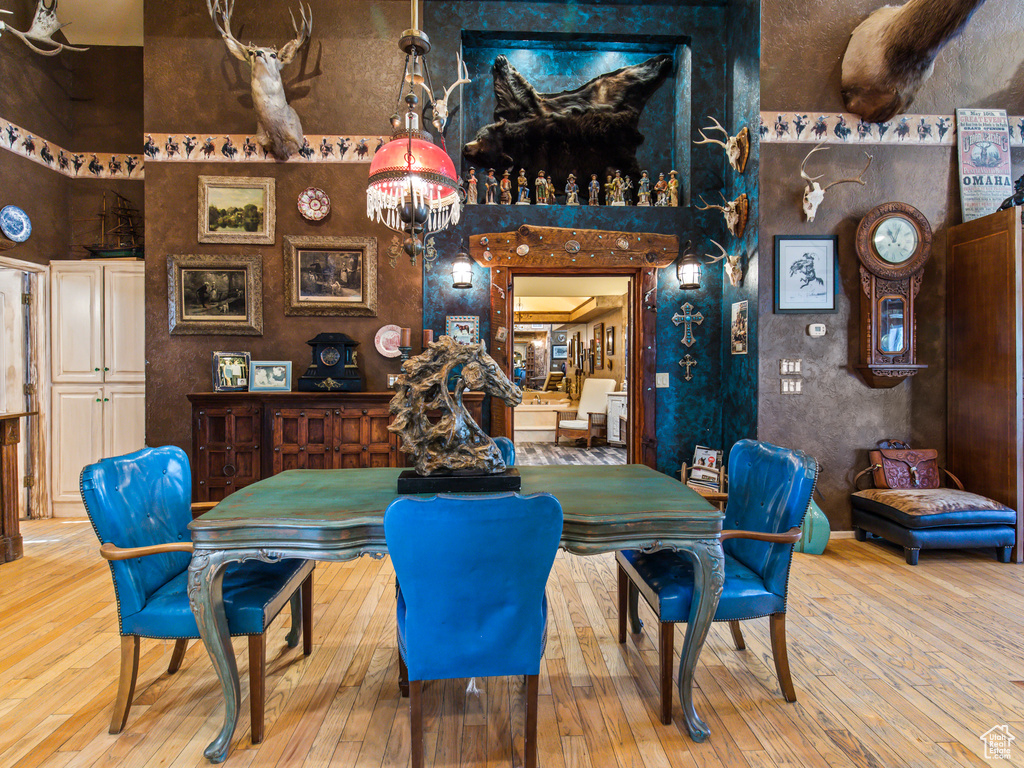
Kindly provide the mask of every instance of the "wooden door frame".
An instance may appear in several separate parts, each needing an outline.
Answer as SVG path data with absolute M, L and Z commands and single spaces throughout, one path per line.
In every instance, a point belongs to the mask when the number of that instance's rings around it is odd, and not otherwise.
M 491 320 L 490 355 L 511 375 L 511 357 L 509 350 L 513 342 L 514 318 L 512 285 L 515 276 L 554 274 L 593 274 L 622 275 L 632 278 L 630 341 L 631 358 L 629 362 L 630 460 L 654 468 L 657 462 L 656 417 L 656 335 L 658 271 L 672 264 L 678 256 L 678 237 L 661 234 L 528 226 L 524 225 L 512 232 L 475 235 L 470 237 L 470 252 L 476 262 L 490 270 Z M 508 436 L 510 417 L 508 407 L 491 405 L 491 434 Z

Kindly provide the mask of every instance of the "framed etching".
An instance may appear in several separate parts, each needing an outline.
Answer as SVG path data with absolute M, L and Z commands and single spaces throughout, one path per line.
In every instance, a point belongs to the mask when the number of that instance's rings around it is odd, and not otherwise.
M 593 330 L 593 361 L 592 365 L 594 369 L 603 369 L 605 364 L 605 357 L 603 353 L 604 337 L 604 323 L 595 323 Z
M 271 177 L 241 177 L 200 175 L 199 179 L 198 210 L 198 242 L 203 243 L 232 243 L 274 245 L 275 241 L 276 202 L 275 191 L 275 179 Z
M 836 313 L 836 279 L 838 271 L 836 257 L 837 236 L 776 235 L 775 240 L 775 313 Z
M 168 257 L 168 314 L 169 330 L 172 335 L 263 335 L 262 284 L 262 257 L 257 255 L 205 255 L 172 255 Z
M 285 284 L 285 314 L 312 316 L 377 316 L 377 240 L 372 237 L 356 237 L 284 236 L 283 241 Z

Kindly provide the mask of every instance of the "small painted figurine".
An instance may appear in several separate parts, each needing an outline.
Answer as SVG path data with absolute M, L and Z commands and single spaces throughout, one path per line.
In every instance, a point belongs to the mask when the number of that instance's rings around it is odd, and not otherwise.
M 579 189 L 576 183 L 574 174 L 569 174 L 565 188 L 566 196 L 566 205 L 570 205 L 579 206 Z
M 546 186 L 547 188 L 547 200 L 549 204 L 556 204 L 556 192 L 554 183 L 552 177 L 548 177 Z
M 539 205 L 548 205 L 548 185 L 545 173 L 542 169 L 535 180 L 536 202 Z
M 475 168 L 470 168 L 469 173 L 469 178 L 467 184 L 467 198 L 466 203 L 470 205 L 474 205 L 478 204 L 478 181 L 476 177 L 476 172 Z
M 597 178 L 597 174 L 591 174 L 591 180 L 588 187 L 589 193 L 589 199 L 588 204 L 591 206 L 595 206 L 599 205 L 599 196 L 601 189 L 601 185 Z
M 614 185 L 612 175 L 606 176 L 606 181 L 604 185 L 604 191 L 605 205 L 612 206 L 614 193 L 613 188 Z
M 669 206 L 674 207 L 678 207 L 679 203 L 679 183 L 677 170 L 670 170 L 670 178 L 668 182 L 668 190 Z
M 616 170 L 612 183 L 612 205 L 625 205 L 623 184 L 624 186 L 624 181 L 619 170 Z
M 495 176 L 495 170 L 490 168 L 485 179 L 485 203 L 491 205 L 497 204 L 497 200 L 498 182 Z
M 518 189 L 518 194 L 517 205 L 530 205 L 530 191 L 528 187 L 528 178 L 527 180 L 525 169 L 521 168 L 517 179 Z
M 622 187 L 623 197 L 623 201 L 625 205 L 630 206 L 633 204 L 632 197 L 632 192 L 634 185 L 630 176 L 626 175 L 624 178 Z
M 659 179 L 654 186 L 654 190 L 656 194 L 656 200 L 655 205 L 658 207 L 664 207 L 668 205 L 668 184 L 664 177 L 664 173 L 659 173 Z
M 503 173 L 503 177 L 500 183 L 501 196 L 500 201 L 502 205 L 508 205 L 512 204 L 511 180 L 510 175 L 511 169 L 506 169 Z
M 637 207 L 648 207 L 651 205 L 650 192 L 650 181 L 648 173 L 645 169 L 641 174 L 641 177 L 638 184 L 638 198 Z

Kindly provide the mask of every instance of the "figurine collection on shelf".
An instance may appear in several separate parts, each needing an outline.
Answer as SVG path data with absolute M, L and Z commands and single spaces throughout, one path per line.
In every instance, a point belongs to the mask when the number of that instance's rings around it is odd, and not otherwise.
M 470 167 L 464 188 L 466 205 L 532 205 L 581 205 L 579 185 L 575 173 L 569 173 L 564 186 L 564 203 L 557 196 L 555 179 L 543 170 L 539 171 L 531 187 L 525 168 L 520 168 L 516 180 L 511 179 L 512 169 L 505 169 L 499 182 L 493 168 L 488 169 L 483 180 L 483 199 L 481 200 L 477 169 Z M 592 173 L 586 188 L 588 206 L 633 206 L 633 189 L 637 191 L 636 207 L 679 207 L 679 172 L 670 170 L 667 181 L 665 173 L 659 173 L 657 182 L 652 187 L 649 171 L 643 170 L 636 185 L 630 176 L 616 169 L 603 183 Z

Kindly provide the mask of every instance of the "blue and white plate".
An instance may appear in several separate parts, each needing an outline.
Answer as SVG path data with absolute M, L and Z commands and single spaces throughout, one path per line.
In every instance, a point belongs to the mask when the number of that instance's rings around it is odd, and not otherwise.
M 32 228 L 29 216 L 19 207 L 12 205 L 0 209 L 0 232 L 9 239 L 18 243 L 26 241 L 30 236 Z

